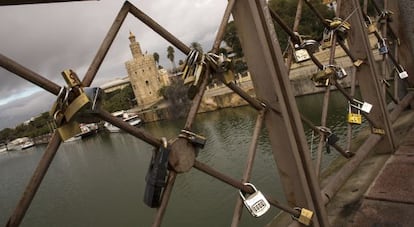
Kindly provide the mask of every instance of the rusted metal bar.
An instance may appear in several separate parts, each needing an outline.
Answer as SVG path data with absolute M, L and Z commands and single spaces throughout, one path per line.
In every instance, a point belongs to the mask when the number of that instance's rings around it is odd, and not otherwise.
M 208 78 L 210 75 L 210 69 L 208 66 L 204 74 L 204 75 L 201 79 L 202 81 L 200 86 L 198 92 L 193 100 L 192 104 L 189 111 L 184 128 L 188 130 L 190 130 L 197 114 L 199 106 L 202 100 L 203 95 L 208 83 Z
M 373 105 L 373 108 L 369 114 L 369 118 L 367 118 L 371 124 L 375 122 L 374 127 L 383 129 L 387 138 L 390 150 L 395 151 L 396 146 L 394 133 L 389 119 L 388 112 L 381 88 L 380 81 L 378 77 L 379 74 L 366 30 L 366 26 L 360 5 L 359 0 L 351 0 L 346 2 L 348 4 L 343 4 L 340 16 L 344 17 L 352 15 L 349 19 L 349 23 L 352 24 L 352 28 L 348 33 L 348 43 L 350 50 L 357 59 L 364 59 L 366 63 L 359 66 L 356 72 L 356 76 L 358 79 L 361 92 L 364 101 L 368 102 Z M 366 113 L 362 112 L 360 113 L 364 114 Z
M 0 55 L 0 66 L 7 70 L 40 87 L 53 94 L 58 95 L 59 91 L 60 91 L 60 86 L 49 80 L 36 73 L 11 59 L 1 54 Z
M 168 205 L 169 199 L 171 195 L 172 190 L 174 185 L 177 174 L 176 172 L 172 171 L 170 171 L 168 176 L 167 185 L 164 190 L 162 196 L 160 207 L 157 210 L 156 217 L 155 215 L 154 221 L 152 226 L 155 227 L 161 226 L 161 223 L 166 209 Z
M 244 175 L 243 173 L 242 183 L 245 183 L 249 181 L 253 167 L 253 163 L 256 155 L 258 138 L 263 127 L 263 124 L 265 116 L 265 110 L 261 110 L 263 111 L 260 111 L 257 118 L 250 145 L 247 158 L 247 162 L 245 168 Z M 242 214 L 243 200 L 239 197 L 237 197 L 231 226 L 233 227 L 237 227 L 239 224 L 240 218 Z
M 190 48 L 174 36 L 160 25 L 147 15 L 132 4 L 131 3 L 127 1 L 125 4 L 129 5 L 130 13 L 136 17 L 165 39 L 185 54 L 187 54 L 190 52 Z
M 337 82 L 335 80 L 334 84 L 340 93 L 344 94 L 343 95 L 348 101 L 353 102 L 354 98 L 346 92 L 344 88 Z M 361 112 L 361 116 L 362 114 L 373 127 L 378 128 L 378 126 L 371 118 L 368 114 L 362 111 Z
M 321 163 L 323 155 L 323 149 L 325 146 L 326 141 L 326 137 L 325 134 L 320 134 L 320 137 L 317 150 L 317 155 L 315 167 L 315 173 L 317 177 L 319 177 L 321 165 Z M 321 125 L 322 127 L 326 127 L 326 123 L 327 119 L 329 102 L 330 94 L 330 86 L 328 86 L 325 91 L 323 102 L 321 118 Z
M 265 107 L 259 101 L 251 96 L 243 90 L 233 82 L 229 82 L 231 83 L 226 84 L 230 89 L 240 96 L 254 108 L 257 110 L 261 110 Z M 225 82 L 223 79 L 222 82 Z
M 235 2 L 235 0 L 229 0 L 228 2 L 223 16 L 215 40 L 213 44 L 212 53 L 217 53 L 220 47 L 220 45 L 224 36 L 226 28 L 227 25 Z
M 61 139 L 57 131 L 55 131 L 43 155 L 24 192 L 18 204 L 13 213 L 10 217 L 5 227 L 15 227 L 19 226 L 27 211 L 48 169 L 58 149 L 61 142 Z
M 120 28 L 126 17 L 129 11 L 129 3 L 125 2 L 119 12 L 106 35 L 99 49 L 85 75 L 82 82 L 83 86 L 88 87 L 90 86 L 106 55 L 113 42 L 113 41 L 118 33 Z
M 157 147 L 161 146 L 161 141 L 153 136 L 149 133 L 139 128 L 133 126 L 128 123 L 121 120 L 113 116 L 108 112 L 106 110 L 100 109 L 98 109 L 96 114 L 103 120 L 108 122 L 117 127 L 142 140 L 147 143 L 155 147 Z
M 197 160 L 195 160 L 194 164 L 194 168 L 198 169 L 198 170 L 207 174 L 237 189 L 242 190 L 242 191 L 250 194 L 254 193 L 254 190 L 250 187 L 245 185 L 241 182 L 226 175 Z M 271 197 L 265 195 L 266 199 L 268 200 L 270 204 L 284 211 L 297 217 L 300 215 L 299 211 L 295 210 L 288 206 L 280 203 L 275 199 Z
M 302 15 L 303 4 L 303 0 L 298 0 L 294 23 L 292 28 L 294 32 L 297 32 Z M 291 66 L 294 53 L 294 49 L 292 48 L 291 47 L 288 51 L 288 53 L 286 63 L 288 74 L 290 73 Z
M 289 36 L 291 38 L 292 42 L 296 44 L 300 44 L 300 40 L 298 36 L 294 33 L 294 31 L 289 28 L 280 17 L 278 14 L 269 8 L 269 10 L 273 20 L 277 22 Z M 322 63 L 315 57 L 313 53 L 309 53 L 311 59 L 318 68 L 322 70 L 324 67 Z M 305 1 L 307 0 L 303 0 Z
M 353 172 L 366 157 L 375 145 L 381 140 L 382 136 L 375 134 L 371 134 L 359 148 L 355 153 L 355 156 L 347 162 L 345 164 L 337 174 L 333 177 L 331 179 L 326 186 L 322 189 L 322 194 L 325 204 L 327 204 L 349 177 Z
M 272 17 L 272 19 L 276 21 L 284 31 L 288 34 L 291 39 L 292 42 L 296 44 L 300 44 L 300 40 L 299 38 L 294 32 L 283 20 L 275 11 L 269 8 L 269 11 Z
M 412 59 L 414 59 L 414 54 L 412 51 L 413 49 L 410 41 L 411 37 L 411 34 L 403 29 L 406 25 L 401 20 L 400 16 L 402 13 L 401 11 L 402 7 L 400 1 L 388 1 L 388 9 L 393 12 L 394 12 L 394 16 L 392 18 L 392 22 L 388 23 L 390 29 L 398 32 L 395 34 L 398 38 L 397 47 L 398 45 L 398 53 L 395 54 L 395 57 L 401 65 L 403 65 L 409 76 L 407 79 L 402 80 L 397 76 L 396 82 L 400 83 L 404 82 L 408 82 L 408 86 L 411 87 L 414 85 L 414 64 Z M 405 87 L 403 84 L 399 84 L 399 93 L 398 97 L 401 98 L 406 94 Z
M 348 123 L 347 126 L 347 144 L 346 148 L 349 152 L 351 150 L 352 136 L 352 124 Z M 353 97 L 354 97 L 355 93 L 356 80 L 355 71 L 356 70 L 353 70 L 350 76 L 351 76 L 351 85 L 350 96 Z
M 239 33 L 240 38 L 254 86 L 258 99 L 267 104 L 271 104 L 279 107 L 281 115 L 269 110 L 265 120 L 265 124 L 268 131 L 274 157 L 279 172 L 284 172 L 281 176 L 281 180 L 288 204 L 303 207 L 307 207 L 316 212 L 313 220 L 314 226 L 328 226 L 328 221 L 325 206 L 323 205 L 318 182 L 314 173 L 304 130 L 292 91 L 280 48 L 277 42 L 276 34 L 270 13 L 265 0 L 258 0 L 254 1 L 237 1 L 232 14 Z
M 348 47 L 346 46 L 344 41 L 339 39 L 337 39 L 338 44 L 339 44 L 344 51 L 349 57 L 353 63 L 357 61 L 357 60 L 350 51 Z
M 304 0 L 305 2 L 311 10 L 317 17 L 320 21 L 325 27 L 329 27 L 329 24 L 328 23 L 323 16 L 310 2 L 310 0 Z
M 339 172 L 333 176 L 326 186 L 322 189 L 322 194 L 325 204 L 329 203 L 330 199 L 335 195 L 346 181 L 360 164 L 366 157 L 375 145 L 381 140 L 382 136 L 374 134 L 371 134 L 365 141 L 358 149 L 355 153 L 355 156 L 343 166 Z M 390 121 L 393 122 L 397 119 L 401 112 L 409 106 L 411 102 L 414 98 L 414 94 L 407 94 L 399 103 L 390 114 Z

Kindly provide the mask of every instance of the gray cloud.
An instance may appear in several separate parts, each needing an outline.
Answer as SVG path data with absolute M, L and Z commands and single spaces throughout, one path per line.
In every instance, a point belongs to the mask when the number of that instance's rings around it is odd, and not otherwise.
M 65 69 L 70 68 L 76 71 L 81 78 L 86 72 L 100 45 L 124 1 L 104 0 L 106 1 L 75 2 L 48 4 L 12 6 L 0 6 L 0 53 L 12 59 L 58 84 L 64 85 L 60 72 Z M 186 0 L 172 1 L 165 0 L 149 1 L 140 1 L 136 0 L 131 2 L 146 13 L 186 44 L 196 41 L 202 44 L 204 50 L 210 50 L 227 1 Z M 159 53 L 161 65 L 168 68 L 170 64 L 166 56 L 166 49 L 170 44 L 130 14 L 126 19 L 117 36 L 92 85 L 97 86 L 108 80 L 127 75 L 123 63 L 131 58 L 129 50 L 129 31 L 133 31 L 141 45 L 142 50 L 151 54 L 155 52 Z M 39 92 L 36 96 L 32 95 L 29 99 L 19 99 L 12 103 L 0 105 L 0 129 L 4 127 L 14 127 L 16 123 L 23 121 L 30 117 L 27 113 L 36 114 L 45 111 L 51 106 L 52 102 L 47 99 L 42 100 L 41 105 L 33 104 L 40 102 L 38 97 L 50 97 L 46 92 Z M 17 95 L 26 91 L 37 87 L 0 67 L 0 99 Z M 176 48 L 176 61 L 185 57 Z

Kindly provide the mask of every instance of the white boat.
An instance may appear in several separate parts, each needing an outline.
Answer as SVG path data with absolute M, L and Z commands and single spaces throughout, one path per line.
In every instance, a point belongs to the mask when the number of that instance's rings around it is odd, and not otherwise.
M 31 140 L 29 140 L 25 142 L 21 145 L 21 148 L 22 150 L 27 149 L 31 147 L 35 146 L 35 143 Z
M 78 134 L 72 137 L 65 141 L 66 142 L 71 142 L 79 140 L 83 138 L 90 137 L 88 136 L 94 135 L 97 133 L 98 129 L 98 125 L 96 123 L 93 123 L 89 124 L 82 124 L 80 125 L 81 133 Z
M 112 115 L 123 120 L 123 121 L 128 123 L 133 126 L 138 126 L 142 121 L 139 117 L 139 116 L 133 113 L 128 113 L 122 110 L 123 111 L 120 111 L 112 113 Z M 121 130 L 121 129 L 107 122 L 105 122 L 104 127 L 110 132 L 120 132 Z
M 28 137 L 21 137 L 23 138 L 18 138 L 8 143 L 7 146 L 8 150 L 20 150 L 29 148 L 35 145 L 33 141 Z

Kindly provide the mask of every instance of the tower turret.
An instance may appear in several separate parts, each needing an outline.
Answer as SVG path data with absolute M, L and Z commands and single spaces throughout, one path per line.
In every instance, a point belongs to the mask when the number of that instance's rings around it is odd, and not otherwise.
M 142 57 L 142 52 L 139 43 L 136 41 L 135 36 L 130 30 L 130 37 L 129 35 L 130 44 L 130 48 L 133 58 L 136 59 Z

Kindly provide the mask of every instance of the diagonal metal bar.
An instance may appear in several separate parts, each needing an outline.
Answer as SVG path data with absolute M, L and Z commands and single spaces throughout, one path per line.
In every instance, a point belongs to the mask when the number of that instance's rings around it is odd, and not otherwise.
M 342 167 L 340 171 L 336 174 L 331 179 L 328 183 L 322 190 L 322 194 L 325 204 L 329 203 L 330 199 L 338 192 L 341 187 L 349 177 L 354 171 L 355 169 L 365 158 L 376 144 L 381 140 L 382 136 L 374 134 L 372 134 L 365 140 L 364 144 L 359 147 L 354 157 Z M 403 111 L 405 109 L 408 107 L 414 98 L 414 94 L 410 93 L 405 96 L 393 110 L 389 115 L 390 121 L 394 122 Z
M 310 2 L 310 0 L 304 0 L 304 1 L 308 6 L 311 10 L 317 17 L 320 21 L 325 27 L 329 27 L 329 24 L 328 23 L 323 16 Z
M 353 97 L 345 91 L 345 89 L 336 81 L 334 81 L 334 84 L 340 93 L 344 94 L 343 95 L 348 101 L 353 102 Z M 363 115 L 373 127 L 378 128 L 378 126 L 371 118 L 368 114 L 362 111 L 361 110 L 361 115 Z
M 129 5 L 130 11 L 130 13 L 140 20 L 154 31 L 160 35 L 165 39 L 168 41 L 185 54 L 187 54 L 190 52 L 190 48 L 183 43 L 160 25 L 147 15 L 132 4 L 128 1 L 124 3 L 128 5 Z
M 136 137 L 140 139 L 153 146 L 157 147 L 161 146 L 161 141 L 149 133 L 139 128 L 135 127 L 124 121 L 113 116 L 108 112 L 107 111 L 102 109 L 98 109 L 96 114 L 103 120 L 108 122 L 123 130 Z
M 43 155 L 24 192 L 18 204 L 13 213 L 10 217 L 5 227 L 15 227 L 19 226 L 35 195 L 43 179 L 46 174 L 49 167 L 58 149 L 61 142 L 61 139 L 57 131 L 55 131 Z
M 125 2 L 119 12 L 111 26 L 98 51 L 89 68 L 86 73 L 84 78 L 82 82 L 83 86 L 88 87 L 90 86 L 105 57 L 111 46 L 115 38 L 129 11 L 129 4 Z
M 346 148 L 348 151 L 351 150 L 352 138 L 352 124 L 348 123 L 347 128 L 347 146 Z M 356 75 L 355 71 L 352 71 L 351 78 L 351 82 L 350 95 L 353 97 L 355 95 L 356 79 Z
M 184 128 L 190 130 L 197 114 L 198 110 L 199 107 L 202 100 L 203 95 L 208 83 L 208 78 L 210 75 L 210 68 L 211 67 L 207 66 L 206 70 L 202 78 L 201 79 L 202 81 L 200 86 L 198 92 L 194 98 L 188 114 Z
M 250 187 L 245 185 L 241 182 L 226 175 L 201 162 L 197 160 L 195 160 L 194 164 L 194 168 L 198 169 L 198 170 L 207 174 L 237 189 L 242 190 L 242 191 L 250 194 L 254 193 L 254 190 Z M 280 203 L 275 199 L 265 195 L 266 199 L 268 200 L 270 204 L 286 212 L 295 216 L 296 217 L 298 217 L 300 213 L 296 210 L 295 210 L 288 206 Z
M 175 181 L 177 174 L 176 172 L 172 171 L 170 171 L 168 176 L 167 185 L 163 192 L 163 193 L 160 206 L 157 210 L 157 212 L 154 220 L 153 227 L 157 227 L 160 226 L 168 204 Z
M 253 167 L 253 163 L 256 155 L 258 138 L 263 127 L 263 124 L 265 116 L 265 110 L 263 110 L 259 112 L 256 122 L 249 149 L 247 159 L 246 165 L 242 180 L 242 183 L 245 183 L 249 181 Z M 237 227 L 239 224 L 242 213 L 242 209 L 243 205 L 242 199 L 239 197 L 237 197 L 236 203 L 233 215 L 232 223 L 231 226 L 233 227 Z
M 1 54 L 0 55 L 0 66 L 9 71 L 23 78 L 53 94 L 58 95 L 58 94 L 60 90 L 60 86 L 49 80 L 36 73 L 11 59 Z
M 235 3 L 235 0 L 229 0 L 227 5 L 220 25 L 215 40 L 213 44 L 213 47 L 211 52 L 216 53 L 218 52 L 220 45 L 224 36 L 226 27 L 228 23 L 231 13 L 232 10 Z
M 330 96 L 330 88 L 331 84 L 329 84 L 326 88 L 324 97 L 323 102 L 321 118 L 321 125 L 322 127 L 326 127 L 327 123 L 328 111 Z M 315 168 L 315 173 L 318 178 L 320 175 L 321 165 L 323 153 L 323 148 L 326 142 L 326 134 L 321 134 L 317 150 L 317 158 Z M 330 47 L 330 51 L 329 64 L 333 66 L 335 59 L 336 45 L 335 45 L 338 39 L 338 37 L 333 35 L 332 40 L 332 46 Z M 339 9 L 340 11 L 340 2 L 341 1 L 337 2 L 337 13 Z

